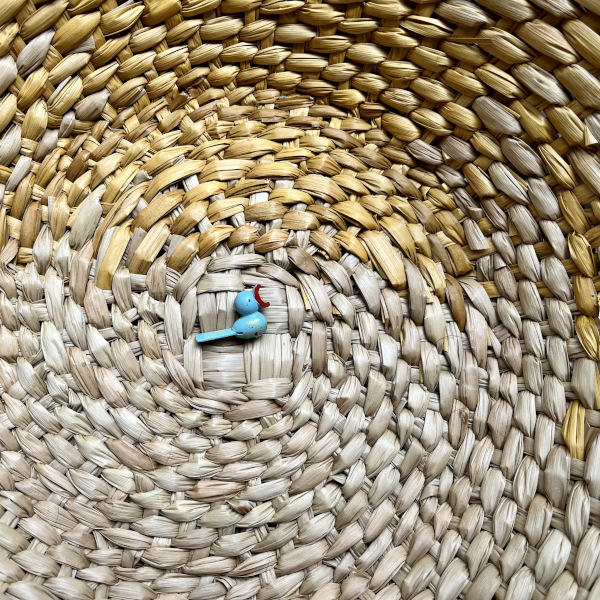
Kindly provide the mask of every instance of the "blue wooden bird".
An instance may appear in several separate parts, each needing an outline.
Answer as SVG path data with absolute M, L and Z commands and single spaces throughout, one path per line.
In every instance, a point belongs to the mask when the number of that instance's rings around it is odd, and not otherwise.
M 256 285 L 252 290 L 247 290 L 239 293 L 236 298 L 234 304 L 237 312 L 242 315 L 234 324 L 232 328 L 221 330 L 197 334 L 196 341 L 200 343 L 235 336 L 242 339 L 251 339 L 262 335 L 266 330 L 267 326 L 267 322 L 263 314 L 259 312 L 259 307 L 268 307 L 271 303 L 264 302 L 260 297 L 259 293 L 260 285 Z

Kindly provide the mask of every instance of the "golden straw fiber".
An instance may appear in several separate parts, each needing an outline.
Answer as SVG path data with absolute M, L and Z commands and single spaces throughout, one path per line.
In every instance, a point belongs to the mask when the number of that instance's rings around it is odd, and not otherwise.
M 600 591 L 600 3 L 592 0 L 3 0 L 0 11 L 0 600 L 596 600 Z M 266 303 L 267 333 L 255 339 L 197 343 L 195 334 L 232 327 L 236 294 L 259 284 Z

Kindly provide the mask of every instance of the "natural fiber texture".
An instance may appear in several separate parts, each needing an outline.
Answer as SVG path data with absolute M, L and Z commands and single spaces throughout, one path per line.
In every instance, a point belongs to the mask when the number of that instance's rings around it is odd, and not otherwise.
M 448 0 L 426 3 L 386 0 L 346 3 L 342 0 L 151 0 L 118 4 L 113 0 L 1 0 L 0 13 L 0 598 L 14 600 L 240 600 L 251 599 L 376 600 L 594 600 L 600 598 L 600 397 L 597 250 L 600 245 L 600 5 L 599 0 Z M 196 344 L 195 333 L 232 326 L 237 292 L 261 283 L 269 329 L 259 340 Z

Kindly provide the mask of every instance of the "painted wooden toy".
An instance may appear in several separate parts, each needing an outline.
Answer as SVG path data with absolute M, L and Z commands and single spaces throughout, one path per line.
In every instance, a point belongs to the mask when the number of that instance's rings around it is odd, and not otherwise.
M 236 320 L 231 328 L 222 330 L 197 334 L 196 341 L 200 343 L 235 336 L 242 339 L 250 339 L 258 337 L 266 331 L 267 325 L 267 321 L 263 314 L 259 312 L 259 307 L 269 307 L 270 303 L 263 301 L 259 296 L 260 285 L 256 285 L 252 290 L 247 290 L 239 293 L 236 298 L 234 303 L 236 311 L 242 316 Z

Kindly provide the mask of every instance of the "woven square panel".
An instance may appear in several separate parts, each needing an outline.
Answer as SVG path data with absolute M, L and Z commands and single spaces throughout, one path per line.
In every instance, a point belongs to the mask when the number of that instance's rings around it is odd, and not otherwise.
M 600 355 L 598 251 L 600 240 L 600 0 L 366 0 L 1 0 L 0 9 L 0 600 L 600 600 Z M 268 330 L 258 338 L 196 342 L 196 334 L 231 328 L 237 294 L 260 284 Z

